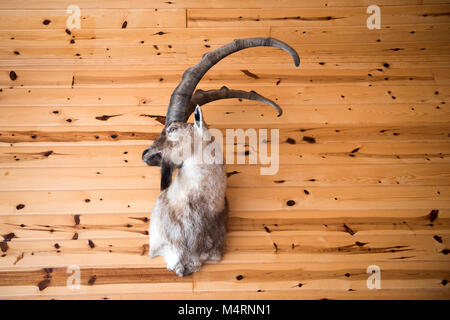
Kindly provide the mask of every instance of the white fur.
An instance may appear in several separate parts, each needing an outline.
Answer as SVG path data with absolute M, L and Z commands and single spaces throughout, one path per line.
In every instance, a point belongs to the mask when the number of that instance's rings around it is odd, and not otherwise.
M 174 204 L 188 201 L 187 196 L 189 191 L 194 191 L 199 189 L 201 183 L 204 176 L 201 173 L 198 169 L 198 165 L 192 156 L 183 162 L 182 174 L 178 174 L 171 185 L 167 191 L 167 197 L 170 202 Z
M 161 213 L 160 206 L 160 199 L 158 198 L 153 208 L 151 217 L 150 230 L 149 229 L 150 237 L 149 254 L 147 255 L 151 258 L 155 257 L 159 255 L 163 255 L 162 251 L 164 243 L 164 241 L 159 231 L 160 231 L 162 227 L 160 223 L 160 217 Z

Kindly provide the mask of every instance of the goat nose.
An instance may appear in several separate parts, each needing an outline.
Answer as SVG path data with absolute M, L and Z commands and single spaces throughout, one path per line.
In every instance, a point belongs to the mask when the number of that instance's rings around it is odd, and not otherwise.
M 147 154 L 149 150 L 147 149 L 143 151 L 142 155 L 142 159 L 144 159 L 145 155 Z

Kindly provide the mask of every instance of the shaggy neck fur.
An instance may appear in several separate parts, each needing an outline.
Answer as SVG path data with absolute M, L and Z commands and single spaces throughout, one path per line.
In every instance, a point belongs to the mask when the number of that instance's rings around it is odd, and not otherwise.
M 179 202 L 183 202 L 187 203 L 194 200 L 199 197 L 202 197 L 204 201 L 204 205 L 210 207 L 207 209 L 222 210 L 224 205 L 224 200 L 223 195 L 226 188 L 226 174 L 224 165 L 220 164 L 204 164 L 198 163 L 194 157 L 190 157 L 184 161 L 182 166 L 178 171 L 174 180 L 167 190 L 167 197 L 171 204 L 182 204 Z

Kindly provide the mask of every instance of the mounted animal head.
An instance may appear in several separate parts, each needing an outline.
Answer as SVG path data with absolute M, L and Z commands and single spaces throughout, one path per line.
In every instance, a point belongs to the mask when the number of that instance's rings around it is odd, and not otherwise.
M 195 135 L 203 135 L 208 130 L 203 118 L 200 106 L 216 100 L 236 98 L 260 101 L 272 106 L 277 110 L 279 117 L 282 113 L 282 109 L 274 102 L 253 91 L 232 90 L 226 87 L 205 91 L 199 89 L 193 94 L 197 85 L 208 70 L 222 59 L 235 52 L 251 47 L 266 46 L 279 48 L 289 53 L 292 57 L 296 66 L 300 65 L 300 60 L 296 51 L 285 43 L 273 38 L 248 38 L 244 39 L 237 39 L 230 43 L 203 55 L 202 60 L 196 65 L 186 70 L 183 75 L 181 81 L 172 93 L 166 116 L 165 126 L 160 135 L 142 154 L 142 160 L 150 166 L 161 166 L 161 191 L 170 186 L 173 170 L 181 166 L 185 158 L 177 156 L 183 148 L 190 148 Z M 194 111 L 195 124 L 186 123 Z

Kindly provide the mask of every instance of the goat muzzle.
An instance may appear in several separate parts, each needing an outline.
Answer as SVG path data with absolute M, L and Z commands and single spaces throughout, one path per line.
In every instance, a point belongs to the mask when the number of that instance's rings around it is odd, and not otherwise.
M 147 149 L 143 151 L 142 155 L 142 159 L 147 165 L 152 166 L 160 166 L 161 164 L 162 157 L 161 152 L 151 152 L 151 148 L 147 148 Z

